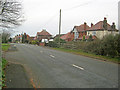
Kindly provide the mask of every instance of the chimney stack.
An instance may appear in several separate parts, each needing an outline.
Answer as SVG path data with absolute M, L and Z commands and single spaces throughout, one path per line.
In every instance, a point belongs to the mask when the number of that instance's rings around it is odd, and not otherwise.
M 103 23 L 103 27 L 106 31 L 107 29 L 107 19 L 108 18 L 104 17 Z
M 93 23 L 91 23 L 91 27 L 93 27 Z
M 114 22 L 113 22 L 111 27 L 113 31 L 114 30 L 116 29 L 116 26 Z
M 104 20 L 107 20 L 106 16 L 105 18 L 104 16 Z
M 113 25 L 115 25 L 114 21 L 112 24 Z
M 87 23 L 85 21 L 84 23 L 84 30 L 86 30 L 86 27 Z

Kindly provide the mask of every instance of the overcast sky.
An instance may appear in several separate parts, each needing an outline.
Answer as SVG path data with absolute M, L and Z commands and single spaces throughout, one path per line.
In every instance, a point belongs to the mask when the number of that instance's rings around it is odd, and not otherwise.
M 20 33 L 25 32 L 31 36 L 35 36 L 38 31 L 39 33 L 42 29 L 46 29 L 50 34 L 54 35 L 58 34 L 59 16 L 59 10 L 62 9 L 62 33 L 66 33 L 73 29 L 74 26 L 77 25 L 83 24 L 85 21 L 90 27 L 91 21 L 94 25 L 95 24 L 99 21 L 103 20 L 105 16 L 106 18 L 107 16 L 108 23 L 111 24 L 114 22 L 118 25 L 118 1 L 120 1 L 120 0 L 23 0 L 22 5 L 23 3 L 23 10 L 26 21 L 20 27 L 16 29 L 17 33 Z

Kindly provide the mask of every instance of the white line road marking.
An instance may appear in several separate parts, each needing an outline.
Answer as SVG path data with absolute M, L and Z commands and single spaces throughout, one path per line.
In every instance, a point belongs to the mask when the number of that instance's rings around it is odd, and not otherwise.
M 55 56 L 51 55 L 50 56 L 50 57 L 55 58 Z
M 85 69 L 81 67 L 74 64 L 72 64 L 72 66 L 82 70 L 83 70 Z
M 43 51 L 39 51 L 42 53 L 43 53 Z

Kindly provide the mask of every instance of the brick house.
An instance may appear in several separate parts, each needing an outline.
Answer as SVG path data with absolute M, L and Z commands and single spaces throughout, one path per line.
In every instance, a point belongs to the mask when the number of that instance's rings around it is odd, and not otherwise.
M 60 37 L 60 39 L 62 39 L 66 41 L 72 41 L 74 38 L 74 34 L 70 32 L 66 34 L 65 34 Z
M 83 38 L 83 36 L 85 36 L 85 40 L 88 40 L 90 35 L 92 35 L 92 39 L 96 39 L 96 38 L 100 39 L 104 38 L 104 36 L 111 34 L 115 35 L 118 34 L 119 34 L 119 30 L 116 29 L 116 27 L 115 23 L 111 23 L 113 24 L 111 25 L 107 23 L 107 19 L 105 17 L 103 21 L 100 21 L 94 25 L 94 24 L 91 23 L 91 27 L 88 26 L 87 23 L 85 23 L 79 26 L 74 26 L 73 30 L 70 32 L 61 37 L 61 39 L 68 41 L 70 41 L 74 40 L 74 41 L 78 40 L 82 40 Z
M 61 39 L 65 40 L 66 41 L 73 41 L 74 39 L 74 41 L 78 40 L 82 40 L 84 35 L 86 40 L 87 39 L 90 37 L 85 35 L 87 35 L 87 30 L 91 27 L 88 26 L 86 22 L 85 23 L 79 26 L 74 26 L 73 30 L 70 30 L 72 31 L 62 36 L 61 35 Z M 94 37 L 91 38 L 95 39 L 95 35 Z
M 48 39 L 49 40 L 52 36 L 50 33 L 45 30 L 40 31 L 42 32 L 37 32 L 37 36 L 36 34 L 37 38 L 37 40 L 41 41 L 43 39 Z
M 86 35 L 85 37 L 85 41 L 87 41 L 88 40 L 90 36 Z M 92 37 L 92 40 L 98 39 L 97 38 L 94 34 Z M 76 40 L 83 40 L 83 37 L 81 37 Z
M 29 41 L 30 36 L 28 34 L 24 33 L 25 34 L 20 34 L 15 36 L 13 42 L 15 42 L 22 43 L 23 35 L 25 36 L 24 41 L 27 40 Z
M 22 43 L 22 35 L 18 34 L 20 35 L 16 35 L 14 38 L 14 42 L 17 41 L 18 43 Z
M 58 33 L 55 37 L 54 35 L 54 39 L 59 38 L 59 34 Z M 60 37 L 64 35 L 66 34 L 60 34 Z
M 27 33 L 27 39 L 25 39 L 29 41 L 30 37 Z
M 91 27 L 86 30 L 87 32 L 87 36 L 91 36 L 89 35 L 95 36 L 100 39 L 101 39 L 105 36 L 111 34 L 115 35 L 118 34 L 119 34 L 119 32 L 116 28 L 116 27 L 115 23 L 111 23 L 113 24 L 111 25 L 107 23 L 107 19 L 105 17 L 103 21 L 100 21 L 94 25 L 92 23 Z
M 31 43 L 34 39 L 35 41 L 35 37 L 29 37 L 29 43 Z
M 74 40 L 78 40 L 80 38 L 87 35 L 87 29 L 90 28 L 87 24 L 86 21 L 85 23 L 79 26 L 74 26 L 73 30 L 70 32 L 73 34 Z

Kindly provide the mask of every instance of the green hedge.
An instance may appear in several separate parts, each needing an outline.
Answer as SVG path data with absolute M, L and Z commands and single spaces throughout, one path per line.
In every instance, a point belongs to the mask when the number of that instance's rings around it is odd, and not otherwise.
M 114 57 L 120 57 L 120 35 L 112 36 L 114 35 L 107 35 L 109 36 L 105 36 L 102 40 L 97 39 L 93 41 L 87 41 L 89 42 L 84 41 L 72 42 L 68 42 L 62 46 L 65 48 L 70 49 L 75 49 L 73 50 L 78 49 L 79 49 L 85 52 L 89 53 L 93 53 L 97 55 L 107 56 Z
M 55 42 L 51 41 L 48 43 L 49 48 L 50 47 L 59 48 L 59 44 Z

